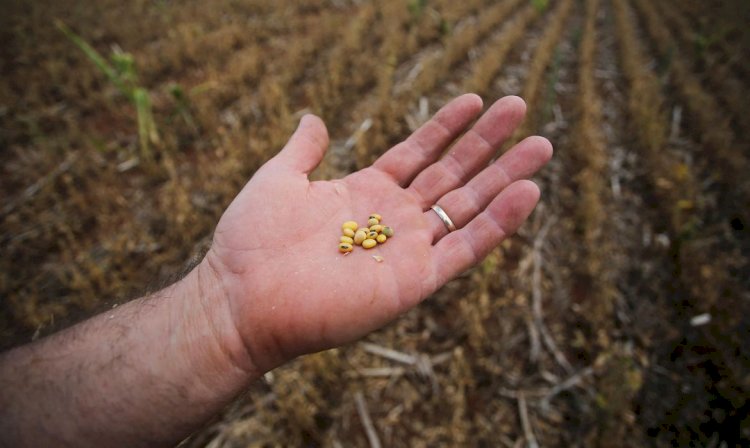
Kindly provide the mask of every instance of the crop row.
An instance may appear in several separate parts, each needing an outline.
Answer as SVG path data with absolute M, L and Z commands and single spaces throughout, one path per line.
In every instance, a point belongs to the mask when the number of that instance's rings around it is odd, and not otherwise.
M 649 176 L 658 198 L 669 215 L 669 229 L 678 234 L 689 219 L 690 211 L 695 204 L 695 182 L 689 167 L 675 158 L 670 152 L 665 150 L 667 146 L 667 135 L 669 126 L 661 84 L 655 73 L 649 69 L 647 55 L 638 37 L 632 12 L 624 0 L 613 0 L 617 32 L 620 38 L 620 62 L 625 76 L 628 81 L 629 94 L 628 107 L 634 133 L 643 152 L 643 156 L 649 168 Z
M 580 195 L 580 200 L 576 204 L 576 217 L 582 233 L 581 237 L 584 249 L 582 264 L 583 276 L 590 284 L 589 292 L 593 300 L 592 323 L 598 327 L 605 326 L 611 313 L 616 292 L 609 281 L 607 262 L 612 237 L 608 232 L 607 202 L 606 198 L 607 186 L 604 180 L 609 178 L 607 163 L 606 141 L 601 129 L 603 121 L 601 98 L 597 90 L 597 84 L 594 75 L 598 37 L 596 26 L 596 20 L 599 9 L 599 0 L 587 0 L 585 4 L 585 18 L 579 50 L 578 85 L 579 89 L 578 106 L 580 110 L 575 141 L 571 148 L 573 158 L 577 161 L 580 167 L 573 179 Z
M 657 13 L 653 4 L 643 0 L 633 0 L 644 19 L 645 28 L 663 58 L 672 55 L 669 61 L 668 67 L 678 94 L 687 107 L 690 117 L 696 124 L 700 141 L 706 150 L 705 152 L 730 179 L 740 179 L 746 174 L 747 162 L 741 151 L 737 151 L 737 143 L 722 108 L 718 105 L 715 97 L 704 90 L 700 82 L 688 65 L 680 56 L 679 49 L 673 44 L 674 40 L 669 30 L 663 23 Z
M 503 67 L 510 52 L 526 33 L 528 27 L 540 14 L 540 10 L 529 3 L 522 11 L 508 19 L 506 27 L 488 43 L 489 53 L 478 59 L 472 68 L 472 75 L 465 80 L 463 90 L 474 92 L 481 95 L 486 94 L 498 73 Z
M 402 120 L 415 100 L 435 87 L 461 62 L 466 59 L 468 51 L 505 19 L 508 14 L 520 4 L 522 0 L 511 0 L 507 2 L 498 3 L 486 9 L 473 20 L 462 21 L 462 26 L 457 26 L 454 31 L 444 42 L 442 50 L 426 54 L 418 64 L 418 73 L 409 82 L 408 88 L 402 88 L 396 92 L 394 80 L 395 65 L 391 65 L 379 75 L 376 88 L 377 96 L 374 106 L 370 114 L 374 121 L 373 127 L 369 132 L 371 137 L 357 146 L 356 153 L 358 166 L 366 166 L 397 138 L 402 137 L 404 132 Z
M 745 110 L 746 106 L 743 100 L 750 95 L 746 85 L 736 77 L 729 64 L 723 63 L 715 53 L 700 49 L 695 43 L 695 31 L 681 10 L 666 6 L 660 2 L 655 3 L 660 15 L 673 32 L 677 40 L 681 55 L 691 58 L 693 67 L 700 69 L 700 65 L 705 65 L 705 77 L 711 89 L 727 108 L 740 129 L 750 129 L 750 117 Z
M 747 2 L 709 2 L 698 0 L 680 2 L 679 9 L 689 21 L 692 32 L 692 42 L 705 56 L 712 55 L 716 57 L 730 69 L 736 73 L 737 78 L 743 80 L 747 83 L 750 78 L 750 62 L 747 58 L 743 57 L 744 51 L 750 44 L 750 36 L 747 32 L 748 6 Z
M 749 196 L 745 181 L 747 160 L 715 98 L 705 90 L 684 59 L 675 56 L 667 67 L 671 82 L 678 96 L 686 106 L 690 122 L 697 130 L 695 137 L 701 150 L 694 155 L 703 169 L 701 178 L 716 179 L 710 186 L 705 181 L 699 186 L 691 184 L 693 191 L 700 189 L 704 198 L 714 196 L 714 200 L 690 204 L 694 215 L 693 223 L 683 228 L 674 244 L 674 257 L 676 264 L 677 290 L 685 299 L 686 305 L 700 310 L 713 312 L 717 309 L 740 309 L 744 302 L 741 292 L 747 289 L 747 278 L 736 274 L 747 269 L 749 259 L 737 249 L 749 241 L 741 234 L 731 234 L 730 220 L 747 223 L 748 216 L 745 205 Z M 729 384 L 743 385 L 743 367 L 737 361 L 737 354 L 746 351 L 742 340 L 731 332 L 719 342 L 708 337 L 703 343 L 721 348 L 710 361 L 724 371 Z M 679 48 L 669 45 L 672 37 L 651 3 L 634 0 L 650 37 L 661 56 L 668 50 L 679 56 Z M 733 389 L 720 386 L 718 394 L 728 398 L 736 393 Z M 741 326 L 736 320 L 728 319 L 722 331 Z M 714 253 L 713 257 L 705 258 L 704 253 Z
M 551 13 L 550 19 L 530 60 L 530 64 L 524 87 L 522 91 L 522 96 L 530 108 L 534 109 L 538 106 L 537 102 L 545 76 L 557 49 L 561 36 L 565 30 L 565 24 L 574 6 L 573 0 L 562 0 Z M 516 142 L 530 132 L 536 132 L 538 114 L 529 114 L 523 125 L 515 134 L 512 140 Z

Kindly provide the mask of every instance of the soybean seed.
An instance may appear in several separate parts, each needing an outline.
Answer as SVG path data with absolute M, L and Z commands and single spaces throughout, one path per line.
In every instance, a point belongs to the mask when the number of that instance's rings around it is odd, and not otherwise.
M 347 221 L 343 223 L 342 228 L 343 229 L 351 229 L 352 231 L 356 231 L 358 227 L 358 224 L 354 221 Z
M 378 233 L 381 233 L 383 228 L 383 226 L 378 224 L 370 227 L 370 231 L 374 231 Z
M 362 243 L 362 247 L 366 249 L 369 249 L 375 247 L 377 244 L 376 240 L 368 238 L 369 239 L 365 239 Z
M 389 238 L 393 236 L 394 232 L 392 228 L 387 226 L 386 226 L 382 229 L 381 233 Z
M 358 230 L 355 234 L 353 240 L 355 245 L 361 245 L 364 240 L 367 239 L 367 234 L 366 232 L 362 230 Z
M 340 242 L 350 244 L 350 245 L 354 243 L 354 240 L 350 237 L 346 236 L 342 236 L 341 238 L 340 236 Z
M 368 225 L 371 226 L 378 225 L 380 221 L 378 219 L 374 218 L 370 218 L 368 221 Z
M 343 228 L 343 235 L 348 237 L 353 238 L 355 234 L 355 232 L 353 229 L 349 228 L 345 228 L 344 230 Z
M 368 233 L 367 238 L 370 239 L 375 239 L 378 235 L 378 233 L 374 231 L 370 230 Z
M 374 213 L 370 215 L 368 219 L 373 219 L 373 218 L 378 220 L 379 221 L 383 220 L 382 219 L 382 216 L 380 214 Z
M 343 243 L 339 244 L 339 250 L 341 253 L 345 253 L 350 252 L 353 250 L 353 246 L 351 244 L 347 243 Z
M 387 236 L 383 234 L 381 234 L 376 237 L 376 241 L 381 244 L 386 242 L 387 238 Z

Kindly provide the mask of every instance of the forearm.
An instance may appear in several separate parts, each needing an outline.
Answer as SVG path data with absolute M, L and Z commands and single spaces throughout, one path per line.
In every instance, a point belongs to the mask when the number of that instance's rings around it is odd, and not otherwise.
M 0 445 L 16 446 L 136 446 L 159 445 L 176 442 L 214 415 L 251 381 L 259 376 L 236 333 L 222 289 L 210 266 L 204 261 L 183 280 L 155 294 L 133 301 L 38 342 L 3 354 L 0 360 Z

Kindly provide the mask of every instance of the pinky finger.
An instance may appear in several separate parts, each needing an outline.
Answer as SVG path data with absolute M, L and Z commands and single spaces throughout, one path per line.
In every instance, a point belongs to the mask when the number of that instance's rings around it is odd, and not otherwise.
M 536 184 L 527 180 L 520 180 L 505 188 L 488 206 L 484 211 L 479 214 L 464 227 L 445 236 L 432 249 L 434 262 L 439 284 L 443 284 L 467 269 L 483 260 L 486 256 L 506 238 L 516 232 L 533 210 L 539 199 L 540 193 Z

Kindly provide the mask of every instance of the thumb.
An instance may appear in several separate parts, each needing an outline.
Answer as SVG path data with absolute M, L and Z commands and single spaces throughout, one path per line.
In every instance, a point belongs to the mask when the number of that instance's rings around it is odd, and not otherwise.
M 306 114 L 301 119 L 298 127 L 285 146 L 277 156 L 279 162 L 296 171 L 306 174 L 306 175 L 313 171 L 321 162 L 329 144 L 328 132 L 324 123 L 319 117 L 311 114 Z

